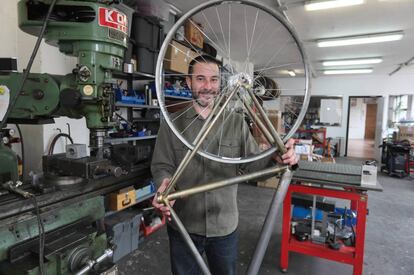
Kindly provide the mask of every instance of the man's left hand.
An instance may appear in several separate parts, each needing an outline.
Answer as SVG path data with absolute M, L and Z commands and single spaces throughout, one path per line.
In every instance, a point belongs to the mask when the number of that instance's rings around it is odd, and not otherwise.
M 281 160 L 277 161 L 280 163 L 281 162 L 284 164 L 293 165 L 297 164 L 299 159 L 295 152 L 294 145 L 295 143 L 294 139 L 289 139 L 285 145 L 285 147 L 287 150 L 287 152 L 281 156 Z

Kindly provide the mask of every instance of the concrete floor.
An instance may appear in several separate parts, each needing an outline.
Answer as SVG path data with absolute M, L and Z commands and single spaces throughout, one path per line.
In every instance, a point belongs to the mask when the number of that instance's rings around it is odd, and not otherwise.
M 414 274 L 414 180 L 393 178 L 383 175 L 379 175 L 379 181 L 384 188 L 384 192 L 369 192 L 369 215 L 367 219 L 364 266 L 364 274 L 405 275 Z M 239 226 L 240 236 L 238 274 L 245 274 L 249 262 L 272 195 L 273 190 L 249 185 L 239 185 L 239 196 L 240 222 Z M 146 239 L 140 245 L 139 250 L 124 258 L 119 264 L 120 273 L 126 275 L 133 274 L 152 274 L 157 275 L 170 274 L 170 270 L 167 233 L 164 228 Z M 333 274 L 338 275 L 353 274 L 351 266 L 300 254 L 290 253 L 288 274 L 329 275 Z M 282 274 L 278 268 L 280 251 L 281 227 L 279 223 L 274 233 L 271 240 L 259 274 Z M 355 160 L 344 159 L 339 162 L 353 163 Z

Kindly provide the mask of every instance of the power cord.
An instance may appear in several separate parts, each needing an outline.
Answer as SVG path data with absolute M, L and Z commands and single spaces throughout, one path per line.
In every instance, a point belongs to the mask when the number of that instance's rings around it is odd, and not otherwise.
M 60 137 L 64 137 L 68 138 L 72 145 L 73 143 L 74 145 L 74 142 L 72 138 L 69 134 L 64 133 L 60 133 L 56 135 L 53 139 L 49 148 L 48 155 L 52 155 L 57 141 Z
M 44 261 L 44 256 L 45 238 L 45 234 L 44 225 L 40 215 L 40 211 L 37 200 L 35 196 L 32 197 L 33 201 L 33 204 L 35 208 L 35 212 L 37 217 L 38 224 L 39 240 L 39 266 L 40 274 L 42 275 L 46 274 L 45 270 Z
M 0 123 L 0 129 L 4 128 L 7 122 L 7 120 L 10 114 L 20 95 L 23 88 L 28 77 L 33 63 L 39 48 L 45 32 L 50 16 L 57 1 L 58 0 L 52 0 L 45 18 L 39 35 L 34 48 L 31 55 L 28 63 L 25 70 L 23 72 L 23 76 L 19 88 L 16 93 L 15 96 L 10 99 L 10 103 L 8 108 L 4 116 L 2 121 Z
M 26 199 L 32 199 L 38 223 L 39 243 L 39 270 L 41 275 L 45 275 L 46 274 L 44 264 L 44 254 L 45 238 L 45 234 L 44 225 L 40 215 L 40 211 L 37 200 L 35 195 L 29 192 L 23 190 L 18 187 L 23 184 L 21 181 L 17 181 L 15 185 L 12 181 L 9 181 L 1 185 L 3 188 Z
M 15 124 L 16 127 L 18 131 L 20 139 L 21 154 L 22 164 L 22 175 L 25 174 L 24 173 L 25 169 L 25 165 L 24 163 L 25 159 L 24 148 L 24 142 L 22 132 L 20 127 L 19 124 Z M 22 177 L 23 180 L 23 176 Z

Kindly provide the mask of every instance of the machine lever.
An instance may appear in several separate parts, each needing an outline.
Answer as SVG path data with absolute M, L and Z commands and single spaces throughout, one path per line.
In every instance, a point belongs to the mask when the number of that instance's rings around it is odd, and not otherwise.
M 77 271 L 76 275 L 81 275 L 85 274 L 92 269 L 97 264 L 98 264 L 103 261 L 107 258 L 111 257 L 113 254 L 113 250 L 111 249 L 106 249 L 103 254 L 94 260 L 91 260 L 87 261 L 86 265 L 78 272 Z
M 9 181 L 1 185 L 3 188 L 11 192 L 19 195 L 27 199 L 34 197 L 35 196 L 31 193 L 23 190 L 19 188 L 18 187 L 23 184 L 19 181 L 17 181 L 15 185 L 14 185 L 12 181 Z

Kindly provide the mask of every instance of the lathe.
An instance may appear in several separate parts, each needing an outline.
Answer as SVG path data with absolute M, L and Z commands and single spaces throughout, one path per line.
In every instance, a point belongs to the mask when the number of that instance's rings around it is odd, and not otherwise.
M 71 73 L 64 75 L 41 74 L 37 73 L 2 71 L 0 75 L 0 101 L 8 103 L 7 111 L 0 114 L 2 137 L 9 131 L 5 127 L 7 123 L 26 124 L 52 123 L 54 117 L 63 116 L 74 118 L 85 117 L 90 133 L 90 155 L 86 154 L 86 145 L 69 145 L 66 153 L 43 156 L 43 175 L 33 175 L 28 182 L 19 182 L 17 155 L 0 140 L 0 274 L 83 274 L 110 269 L 112 265 L 105 265 L 104 260 L 111 257 L 114 247 L 105 232 L 103 221 L 106 212 L 104 195 L 127 186 L 138 185 L 149 177 L 149 159 L 143 159 L 133 145 L 124 144 L 111 146 L 105 143 L 108 132 L 116 123 L 114 90 L 117 83 L 112 74 L 122 70 L 124 53 L 127 48 L 131 9 L 117 1 L 95 0 L 21 0 L 18 4 L 18 22 L 21 30 L 32 35 L 45 39 L 47 43 L 57 46 L 62 53 L 77 57 L 77 64 Z

